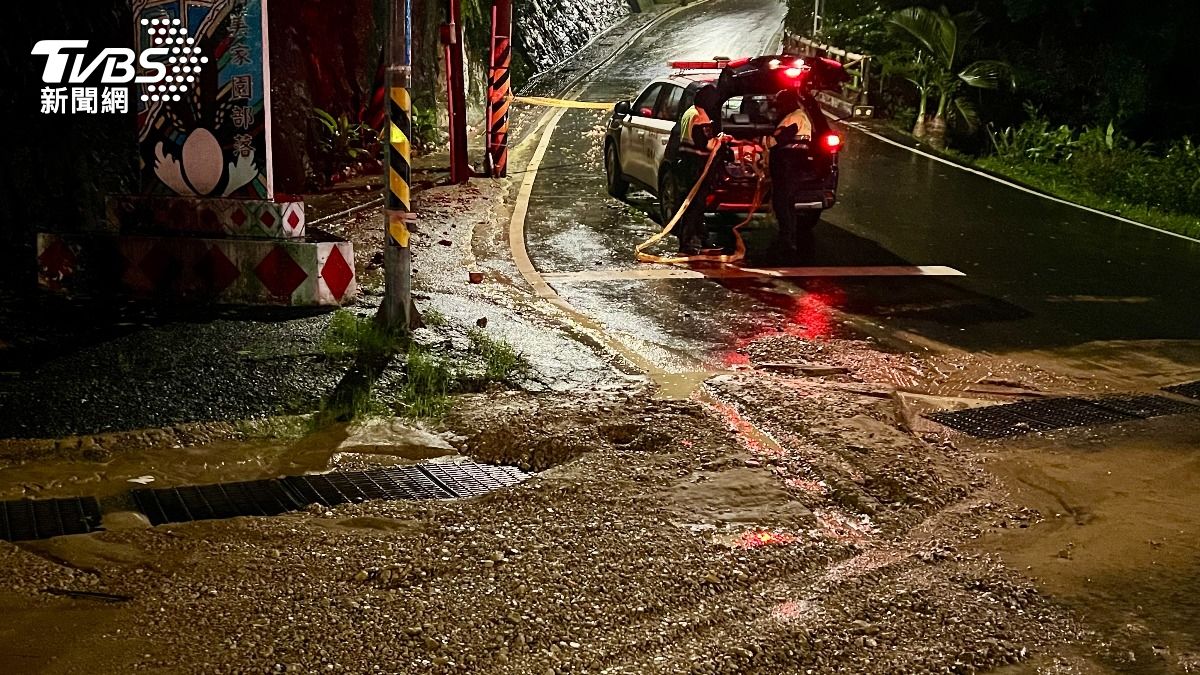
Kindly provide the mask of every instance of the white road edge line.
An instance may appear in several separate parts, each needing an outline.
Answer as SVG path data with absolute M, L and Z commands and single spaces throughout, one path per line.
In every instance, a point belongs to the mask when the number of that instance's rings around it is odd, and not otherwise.
M 1200 239 L 1163 229 L 1047 194 L 1015 183 L 971 167 L 965 166 L 893 140 L 871 131 L 856 123 L 844 122 L 847 126 L 875 139 L 949 166 L 980 176 L 1014 189 L 1054 202 L 1062 204 L 1128 224 L 1194 243 L 1200 244 Z
M 966 277 L 963 272 L 948 266 L 888 266 L 866 267 L 818 267 L 746 268 L 732 267 L 706 268 L 658 268 L 636 269 L 593 270 L 579 272 L 547 273 L 542 274 L 544 281 L 562 283 L 596 281 L 725 278 L 738 279 L 759 278 L 904 277 Z
M 537 148 L 526 169 L 509 224 L 509 245 L 517 269 L 532 287 L 539 298 L 556 301 L 564 305 L 568 304 L 546 282 L 530 258 L 525 237 L 525 227 L 535 182 L 541 165 L 558 124 L 568 109 L 561 108 L 556 111 L 549 111 L 540 119 L 526 142 L 532 139 L 538 127 L 543 127 Z M 625 43 L 606 58 L 604 62 L 612 61 L 653 28 L 675 15 L 708 1 L 700 0 L 664 12 L 636 31 Z M 568 99 L 575 97 L 586 88 L 589 75 L 572 84 L 573 89 L 564 95 Z

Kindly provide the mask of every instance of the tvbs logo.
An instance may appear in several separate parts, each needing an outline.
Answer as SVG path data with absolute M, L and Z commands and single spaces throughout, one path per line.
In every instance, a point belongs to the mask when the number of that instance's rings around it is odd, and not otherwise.
M 179 19 L 163 18 L 141 19 L 151 43 L 139 53 L 127 48 L 106 48 L 93 58 L 88 55 L 89 40 L 41 40 L 33 47 L 31 55 L 46 57 L 41 79 L 47 85 L 42 91 L 43 113 L 67 112 L 68 84 L 71 101 L 70 112 L 98 112 L 93 104 L 97 98 L 97 88 L 80 86 L 92 81 L 105 85 L 99 97 L 103 106 L 101 112 L 128 112 L 128 89 L 114 88 L 110 85 L 144 85 L 141 99 L 146 102 L 178 102 L 195 82 L 203 65 L 209 62 Z

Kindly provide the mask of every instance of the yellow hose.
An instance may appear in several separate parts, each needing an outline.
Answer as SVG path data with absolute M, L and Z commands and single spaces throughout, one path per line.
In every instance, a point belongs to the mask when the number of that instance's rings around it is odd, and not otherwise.
M 668 236 L 682 218 L 698 194 L 712 167 L 722 146 L 718 144 L 710 153 L 701 175 L 673 217 L 660 232 L 635 247 L 635 257 L 638 262 L 665 264 L 679 264 L 695 262 L 713 262 L 729 264 L 740 262 L 745 258 L 746 248 L 740 230 L 751 221 L 762 202 L 764 181 L 764 175 L 755 167 L 759 179 L 754 199 L 746 219 L 732 229 L 736 241 L 734 254 L 709 255 L 703 254 L 684 256 L 661 256 L 645 253 L 644 250 Z

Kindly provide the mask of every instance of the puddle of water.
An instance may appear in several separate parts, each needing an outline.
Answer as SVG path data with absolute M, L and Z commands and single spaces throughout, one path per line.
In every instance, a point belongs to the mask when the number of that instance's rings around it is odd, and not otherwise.
M 651 376 L 654 383 L 657 387 L 654 398 L 669 400 L 687 400 L 702 386 L 705 381 L 720 373 L 715 371 L 702 371 L 698 372 L 670 373 L 656 373 Z
M 1056 598 L 1065 602 L 1106 635 L 1113 635 L 1115 659 L 1106 663 L 1117 672 L 1138 673 L 1200 672 L 1200 582 L 1200 501 L 1195 493 L 1200 481 L 1200 428 L 1194 417 L 1181 417 L 1061 436 L 1050 447 L 1046 439 L 1031 439 L 1003 455 L 991 468 L 1006 481 L 1017 504 L 1039 510 L 1045 520 L 1027 527 L 1004 530 L 988 540 L 1014 568 L 1025 570 Z
M 102 463 L 75 459 L 39 460 L 0 469 L 0 499 L 45 498 L 80 496 L 111 497 L 134 489 L 253 480 L 328 470 L 331 457 L 346 434 L 345 428 L 340 426 L 308 434 L 300 439 L 265 439 L 242 441 L 227 441 L 191 447 L 159 447 L 130 452 L 117 451 L 110 460 Z

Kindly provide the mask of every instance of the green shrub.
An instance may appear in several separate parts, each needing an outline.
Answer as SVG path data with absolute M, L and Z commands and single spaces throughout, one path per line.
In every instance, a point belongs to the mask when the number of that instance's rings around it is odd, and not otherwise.
M 1193 232 L 1200 228 L 1200 174 L 1200 150 L 1190 138 L 1174 141 L 1162 152 L 1150 144 L 1138 144 L 1124 136 L 1113 124 L 1076 130 L 1066 126 L 1054 126 L 1030 109 L 1030 119 L 1018 127 L 989 132 L 995 155 L 981 162 L 986 166 L 1079 201 L 1127 215 L 1135 210 L 1149 214 L 1152 221 L 1162 216 L 1165 222 L 1188 221 L 1190 216 L 1193 224 L 1182 229 Z M 1169 229 L 1182 230 L 1176 223 Z
M 401 401 L 404 408 L 402 412 L 411 418 L 441 419 L 450 408 L 450 393 L 454 385 L 455 375 L 445 359 L 413 343 L 408 350 L 406 364 L 406 380 L 401 395 Z
M 469 334 L 472 353 L 482 357 L 485 367 L 485 379 L 494 382 L 505 382 L 524 372 L 528 369 L 528 362 L 511 345 L 504 341 L 494 339 L 482 330 L 478 329 L 472 329 Z
M 346 309 L 336 311 L 325 330 L 320 341 L 320 348 L 327 358 L 337 361 L 353 359 L 360 356 L 379 357 L 391 353 L 399 344 L 397 337 L 371 319 L 359 317 Z

